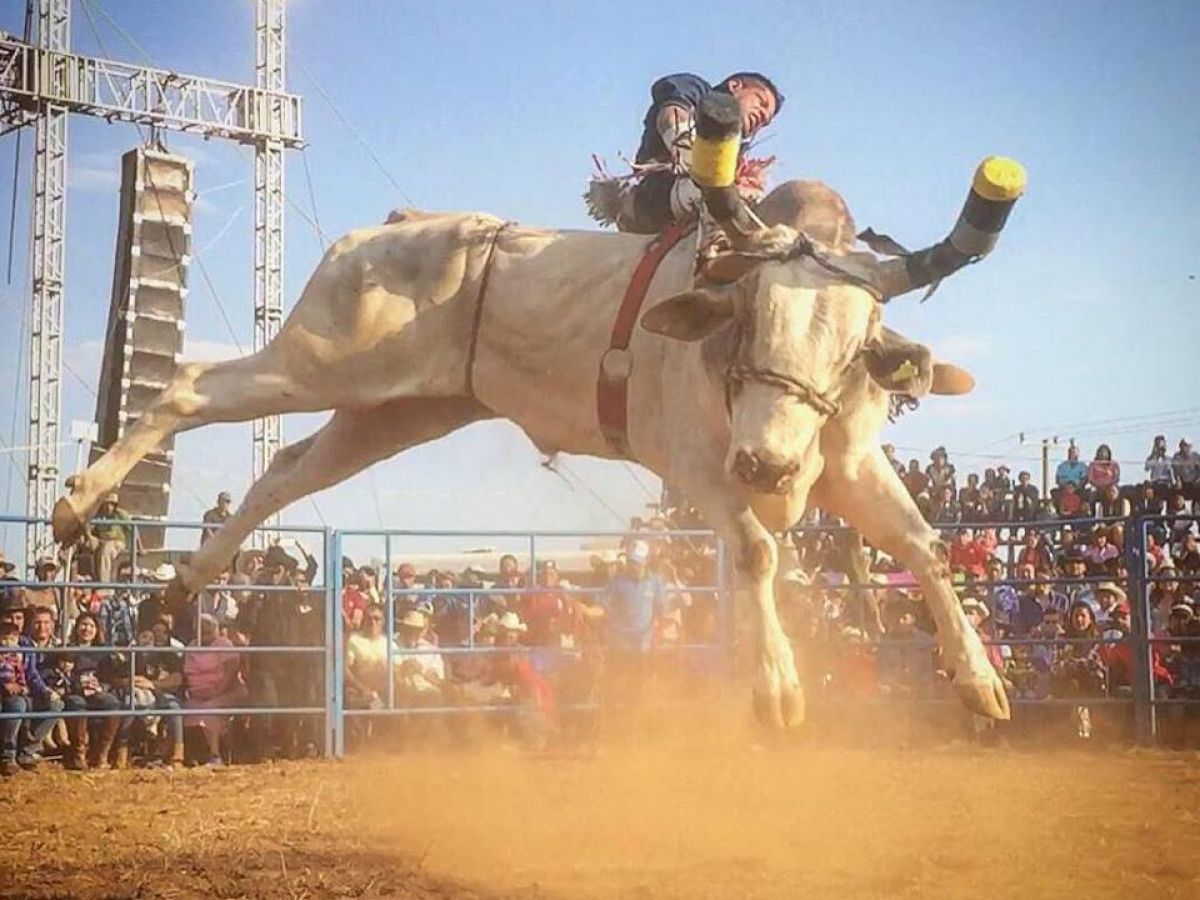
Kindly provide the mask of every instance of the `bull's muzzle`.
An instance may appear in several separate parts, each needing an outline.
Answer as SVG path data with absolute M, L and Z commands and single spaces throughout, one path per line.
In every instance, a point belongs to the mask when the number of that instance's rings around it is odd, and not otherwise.
M 784 494 L 790 489 L 799 470 L 799 463 L 792 461 L 776 461 L 765 458 L 758 453 L 739 448 L 735 454 L 731 469 L 733 475 L 756 492 L 761 493 Z

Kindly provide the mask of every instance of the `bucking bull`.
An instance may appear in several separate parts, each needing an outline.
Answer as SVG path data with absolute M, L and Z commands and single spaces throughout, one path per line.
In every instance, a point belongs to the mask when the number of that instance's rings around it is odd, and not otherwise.
M 52 516 L 56 540 L 74 541 L 104 496 L 116 488 L 139 460 L 172 434 L 216 422 L 239 422 L 276 414 L 334 411 L 317 433 L 280 451 L 236 512 L 179 570 L 170 592 L 177 597 L 199 590 L 216 576 L 256 526 L 292 502 L 347 479 L 373 463 L 482 419 L 505 418 L 520 426 L 539 449 L 635 460 L 680 489 L 732 549 L 759 627 L 754 706 L 761 719 L 780 728 L 803 720 L 803 695 L 791 647 L 775 611 L 776 537 L 813 505 L 843 516 L 873 544 L 899 560 L 920 582 L 954 686 L 969 709 L 1000 720 L 1010 715 L 1006 693 L 951 588 L 944 545 L 923 518 L 881 451 L 878 437 L 889 413 L 889 393 L 960 393 L 972 388 L 971 376 L 882 327 L 884 304 L 889 298 L 936 281 L 990 250 L 1024 181 L 1020 166 L 1005 160 L 984 161 L 955 229 L 946 240 L 916 253 L 885 258 L 854 249 L 854 226 L 840 196 L 815 182 L 782 184 L 751 214 L 701 144 L 719 140 L 721 109 L 709 109 L 708 137 L 702 115 L 692 173 L 730 244 L 697 274 L 695 246 L 681 243 L 665 255 L 648 283 L 641 317 L 629 319 L 628 286 L 649 249 L 645 236 L 526 228 L 483 214 L 402 213 L 339 239 L 326 253 L 276 338 L 258 353 L 236 360 L 180 364 L 169 387 L 104 455 L 70 481 Z

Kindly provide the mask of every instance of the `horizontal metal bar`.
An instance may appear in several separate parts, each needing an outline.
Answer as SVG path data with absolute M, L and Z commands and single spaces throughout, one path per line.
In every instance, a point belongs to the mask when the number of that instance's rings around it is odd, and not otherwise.
M 161 582 L 108 582 L 86 581 L 48 581 L 18 580 L 4 581 L 4 586 L 16 586 L 40 588 L 81 588 L 105 591 L 154 592 L 165 590 L 169 587 L 169 583 Z M 211 592 L 215 591 L 267 593 L 325 593 L 327 585 L 317 584 L 302 589 L 292 585 L 281 585 L 229 584 L 211 584 L 191 593 Z
M 189 708 L 174 709 L 142 708 L 123 708 L 114 710 L 46 711 L 19 713 L 0 713 L 0 720 L 23 719 L 50 719 L 132 717 L 142 718 L 160 716 L 230 716 L 287 715 L 323 715 L 326 711 L 324 706 L 318 707 L 282 707 L 276 708 L 254 707 L 238 707 L 211 709 Z
M 0 55 L 7 59 L 0 95 L 20 103 L 55 103 L 77 112 L 141 124 L 150 124 L 185 132 L 235 139 L 246 144 L 269 139 L 292 148 L 302 147 L 300 96 L 225 80 L 191 75 L 36 46 L 12 39 L 0 40 Z
M 232 655 L 246 653 L 300 653 L 323 654 L 329 651 L 325 645 L 293 646 L 267 646 L 255 645 L 226 647 L 204 646 L 186 646 L 182 648 L 138 645 L 114 646 L 97 646 L 59 645 L 50 647 L 33 647 L 19 646 L 11 648 L 11 652 L 16 652 L 24 655 L 53 654 L 73 654 L 77 655 L 100 654 L 123 654 L 138 655 L 159 653 L 166 654 L 188 655 L 210 653 L 220 653 Z
M 128 519 L 111 519 L 93 518 L 89 520 L 89 525 L 109 525 L 126 527 L 141 526 L 160 528 L 172 528 L 198 530 L 215 528 L 214 523 L 207 523 L 188 520 L 157 519 L 132 517 Z M 327 529 L 322 526 L 300 525 L 277 528 L 258 527 L 254 531 L 278 531 L 284 534 L 303 533 L 324 534 Z M 0 523 L 33 524 L 51 524 L 50 518 L 36 518 L 18 514 L 0 513 Z
M 527 708 L 516 704 L 506 705 L 419 707 L 397 707 L 393 709 L 357 709 L 347 708 L 342 711 L 344 716 L 363 716 L 367 717 L 452 714 L 506 712 L 519 712 Z M 559 710 L 596 710 L 600 708 L 600 704 L 560 704 L 555 707 Z
M 480 596 L 524 595 L 542 590 L 549 591 L 556 591 L 566 594 L 603 594 L 609 592 L 607 587 L 557 586 L 532 585 L 521 588 L 423 588 L 419 587 L 392 589 L 392 598 L 415 596 L 444 596 L 459 597 Z M 718 593 L 721 589 L 716 586 L 703 586 L 669 585 L 663 584 L 663 590 L 667 593 Z M 226 586 L 230 589 L 241 589 L 236 586 Z
M 628 531 L 606 530 L 539 530 L 535 531 L 505 530 L 425 530 L 399 529 L 337 529 L 343 536 L 370 537 L 462 538 L 467 537 L 542 538 L 585 537 L 610 537 L 632 539 L 658 539 L 676 537 L 701 537 L 716 538 L 713 530 Z M 604 552 L 597 548 L 596 553 Z

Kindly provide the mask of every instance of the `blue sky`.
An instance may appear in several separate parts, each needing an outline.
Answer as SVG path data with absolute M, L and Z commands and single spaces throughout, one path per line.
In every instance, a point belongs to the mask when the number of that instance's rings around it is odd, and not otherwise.
M 1200 438 L 1196 346 L 1200 333 L 1200 192 L 1194 165 L 1200 151 L 1200 3 L 816 2 L 593 4 L 294 0 L 288 4 L 289 89 L 305 97 L 306 156 L 320 225 L 331 236 L 380 220 L 395 206 L 487 211 L 539 226 L 590 227 L 579 199 L 595 152 L 615 162 L 635 149 L 651 81 L 661 74 L 690 69 L 714 80 L 736 69 L 759 69 L 773 76 L 789 98 L 763 149 L 778 156 L 774 178 L 820 178 L 844 193 L 860 226 L 873 225 L 913 247 L 939 240 L 953 223 L 976 162 L 993 153 L 1015 156 L 1026 165 L 1031 183 L 992 259 L 948 281 L 927 304 L 905 297 L 888 308 L 889 323 L 973 370 L 980 384 L 970 397 L 929 401 L 886 433 L 905 459 L 944 443 L 963 470 L 1006 460 L 1035 467 L 1038 449 L 1016 437 L 1077 436 L 1088 458 L 1099 440 L 1110 439 L 1118 458 L 1139 471 L 1152 433 Z M 488 422 L 402 456 L 287 511 L 290 522 L 412 528 L 614 528 L 658 492 L 652 475 L 623 465 L 569 457 L 564 477 L 547 472 L 527 439 L 509 425 Z M 64 421 L 91 418 L 110 288 L 120 154 L 140 141 L 135 129 L 74 116 L 70 126 L 66 343 Z M 168 134 L 168 146 L 197 162 L 195 246 L 234 325 L 232 334 L 194 264 L 188 311 L 186 354 L 208 358 L 234 354 L 251 343 L 252 157 L 247 149 Z M 251 0 L 105 0 L 104 10 L 161 67 L 249 82 L 254 77 Z M 173 518 L 195 518 L 226 486 L 239 496 L 249 479 L 249 427 L 217 425 L 178 441 Z M 10 326 L 0 334 L 0 436 L 9 447 L 24 445 L 25 344 L 18 325 L 27 297 L 29 134 L 19 189 L 14 281 L 0 290 Z M 74 48 L 124 59 L 145 59 L 103 15 L 96 0 L 73 8 Z M 289 307 L 320 256 L 321 243 L 309 222 L 288 209 L 285 301 Z M 4 453 L 4 509 L 23 510 L 22 454 Z M 302 154 L 292 153 L 287 168 L 288 196 L 312 216 Z M 285 437 L 296 441 L 319 425 L 321 416 L 285 419 Z M 20 32 L 20 3 L 0 10 L 0 28 Z M 15 136 L 0 139 L 0 172 L 11 172 Z M 317 91 L 318 83 L 362 140 L 348 130 Z

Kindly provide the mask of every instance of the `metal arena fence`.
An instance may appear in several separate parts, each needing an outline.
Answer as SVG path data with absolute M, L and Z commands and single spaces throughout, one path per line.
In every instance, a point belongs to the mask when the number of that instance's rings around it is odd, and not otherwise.
M 142 581 L 8 580 L 2 586 L 60 590 L 58 616 L 62 645 L 12 648 L 28 656 L 87 653 L 110 654 L 126 668 L 132 686 L 139 658 L 168 653 L 182 660 L 190 655 L 212 653 L 243 656 L 290 655 L 318 657 L 322 675 L 319 703 L 307 705 L 252 704 L 226 708 L 188 707 L 182 696 L 177 706 L 137 706 L 133 690 L 127 690 L 120 709 L 48 710 L 0 714 L 0 719 L 202 716 L 320 716 L 324 755 L 343 756 L 348 723 L 359 717 L 511 713 L 515 708 L 508 703 L 406 705 L 398 702 L 395 677 L 387 677 L 385 695 L 372 707 L 352 708 L 348 705 L 345 671 L 347 636 L 342 611 L 344 553 L 366 549 L 383 573 L 381 596 L 385 615 L 386 673 L 406 656 L 436 654 L 446 659 L 499 653 L 546 657 L 578 657 L 581 649 L 520 645 L 487 646 L 476 644 L 476 626 L 482 605 L 496 597 L 517 596 L 538 591 L 539 561 L 555 557 L 548 544 L 587 541 L 623 542 L 633 540 L 684 542 L 711 561 L 711 583 L 665 585 L 665 592 L 713 596 L 717 620 L 715 640 L 702 643 L 672 643 L 655 652 L 703 654 L 714 667 L 731 676 L 737 669 L 740 633 L 732 567 L 728 550 L 712 532 L 699 530 L 629 532 L 609 531 L 435 531 L 339 529 L 299 526 L 274 529 L 269 534 L 306 536 L 317 549 L 310 557 L 324 577 L 303 590 L 308 598 L 321 603 L 322 639 L 314 645 L 160 646 L 66 646 L 68 591 L 128 591 L 150 596 L 165 590 L 168 584 Z M 1133 661 L 1127 690 L 1085 698 L 1013 698 L 1014 706 L 1079 704 L 1131 706 L 1137 741 L 1150 744 L 1157 738 L 1159 709 L 1168 706 L 1200 706 L 1200 696 L 1165 696 L 1154 678 L 1155 647 L 1200 645 L 1200 629 L 1195 636 L 1158 636 L 1151 634 L 1151 585 L 1164 582 L 1197 583 L 1200 575 L 1150 574 L 1147 564 L 1148 535 L 1183 522 L 1200 523 L 1196 515 L 1161 515 L 1108 519 L 1089 518 L 934 526 L 945 534 L 963 527 L 990 528 L 1005 536 L 1010 568 L 1016 555 L 1020 536 L 1031 530 L 1056 535 L 1065 528 L 1121 525 L 1124 529 L 1125 589 L 1131 615 L 1129 633 L 1122 636 L 1001 638 L 987 643 L 1017 647 L 1029 645 L 1063 647 L 1073 644 L 1129 644 Z M 520 588 L 437 588 L 396 585 L 396 565 L 409 559 L 413 543 L 435 541 L 460 547 L 465 541 L 478 540 L 506 542 L 514 555 L 524 556 L 528 582 Z M 395 642 L 397 606 L 400 599 L 437 605 L 450 599 L 467 604 L 466 640 L 460 645 L 404 647 Z M 171 529 L 190 534 L 212 526 L 193 522 L 121 520 L 115 523 L 130 531 L 129 560 L 133 573 L 139 572 L 138 528 Z M 988 587 L 1007 585 L 1020 589 L 1042 584 L 1067 589 L 1115 580 L 1109 575 L 1072 578 L 997 579 L 983 583 Z M 206 590 L 269 594 L 296 594 L 294 585 L 217 583 Z M 847 580 L 805 588 L 833 593 L 890 589 L 874 583 L 854 584 Z M 804 536 L 849 532 L 843 526 L 815 525 L 795 529 Z M 889 641 L 888 651 L 929 650 L 930 641 Z M 570 586 L 568 594 L 602 600 L 606 588 Z M 30 525 L 38 520 L 0 514 L 0 524 Z M 197 636 L 204 607 L 195 601 Z M 503 551 L 489 545 L 486 559 L 495 559 Z M 573 705 L 581 709 L 596 709 L 595 700 Z M 163 551 L 151 551 L 142 557 L 159 558 Z

